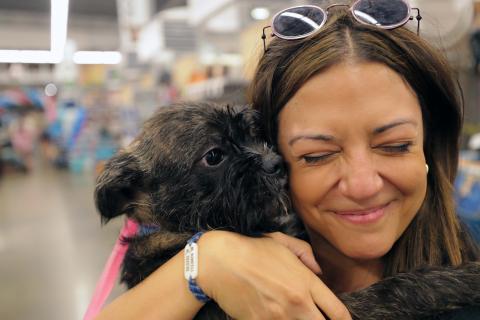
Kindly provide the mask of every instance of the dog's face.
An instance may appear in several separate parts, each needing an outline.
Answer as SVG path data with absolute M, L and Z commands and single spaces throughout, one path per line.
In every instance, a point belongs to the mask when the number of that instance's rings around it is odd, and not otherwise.
M 142 223 L 158 225 L 167 230 L 177 232 L 191 232 L 220 228 L 245 233 L 265 232 L 275 228 L 275 219 L 288 212 L 288 202 L 285 190 L 286 176 L 280 156 L 267 147 L 261 137 L 261 131 L 258 126 L 258 114 L 245 107 L 223 107 L 205 103 L 195 104 L 179 104 L 161 108 L 144 126 L 142 132 L 127 150 L 113 157 L 106 165 L 105 170 L 98 179 L 95 193 L 96 205 L 105 221 L 124 213 Z

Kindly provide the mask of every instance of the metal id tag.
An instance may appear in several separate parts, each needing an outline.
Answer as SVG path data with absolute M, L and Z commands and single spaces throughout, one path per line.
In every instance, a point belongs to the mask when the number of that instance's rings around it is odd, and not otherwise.
M 192 279 L 196 279 L 196 278 L 198 274 L 198 245 L 195 243 L 191 243 L 187 244 L 184 250 L 184 273 L 185 279 L 189 280 Z

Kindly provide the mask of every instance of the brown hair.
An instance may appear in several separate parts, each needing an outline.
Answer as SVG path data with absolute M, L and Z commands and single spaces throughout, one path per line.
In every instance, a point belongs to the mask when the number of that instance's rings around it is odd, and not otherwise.
M 427 195 L 421 208 L 410 225 L 385 258 L 385 275 L 389 275 L 402 271 L 410 270 L 421 265 L 439 265 L 448 264 L 457 265 L 468 260 L 476 260 L 478 256 L 475 246 L 461 225 L 455 211 L 452 185 L 457 171 L 459 148 L 459 140 L 462 122 L 462 98 L 460 88 L 453 79 L 451 70 L 443 57 L 420 37 L 405 28 L 386 30 L 358 23 L 347 13 L 343 12 L 332 15 L 320 32 L 301 40 L 289 40 L 275 39 L 268 45 L 268 50 L 261 58 L 249 91 L 250 102 L 263 116 L 267 139 L 271 143 L 276 144 L 278 126 L 277 121 L 278 115 L 282 108 L 302 85 L 313 76 L 336 64 L 347 61 L 360 62 L 376 62 L 384 64 L 402 76 L 416 93 L 422 110 L 425 132 L 424 153 L 429 167 Z

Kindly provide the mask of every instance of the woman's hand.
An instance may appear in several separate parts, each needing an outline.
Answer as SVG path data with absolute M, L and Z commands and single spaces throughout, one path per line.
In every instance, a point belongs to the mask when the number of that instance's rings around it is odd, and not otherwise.
M 319 273 L 320 269 L 313 256 L 310 246 L 304 241 L 279 233 L 270 234 L 264 238 L 251 238 L 228 232 L 214 231 L 205 234 L 199 241 L 199 271 L 198 282 L 201 288 L 220 305 L 222 309 L 235 319 L 320 319 L 343 320 L 352 319 L 347 309 L 340 301 L 317 276 L 314 272 Z

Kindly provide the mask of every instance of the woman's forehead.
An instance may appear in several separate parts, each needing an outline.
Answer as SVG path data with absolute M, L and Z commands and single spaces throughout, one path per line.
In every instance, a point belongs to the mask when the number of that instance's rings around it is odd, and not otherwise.
M 414 92 L 402 77 L 392 70 L 381 63 L 361 63 L 352 65 L 348 64 L 341 64 L 333 67 L 311 78 L 299 89 L 287 103 L 280 113 L 279 118 L 281 130 L 286 128 L 316 126 L 320 124 L 349 126 L 365 120 L 372 126 L 381 126 L 393 121 L 398 121 L 402 119 L 417 119 L 420 123 L 422 117 L 419 102 Z

